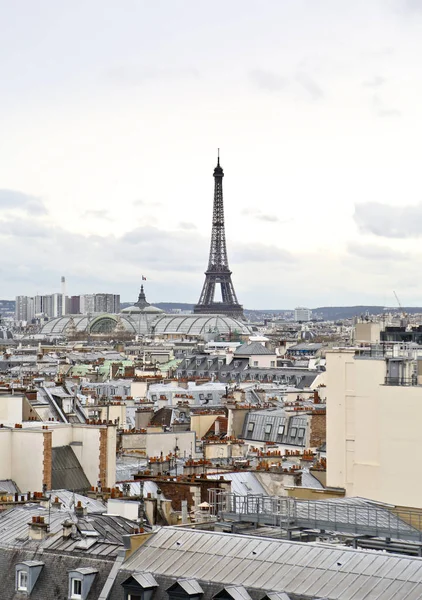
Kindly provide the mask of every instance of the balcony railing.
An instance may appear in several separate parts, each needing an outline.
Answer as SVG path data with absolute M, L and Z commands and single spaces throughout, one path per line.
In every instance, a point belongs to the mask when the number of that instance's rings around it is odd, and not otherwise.
M 386 377 L 385 378 L 385 385 L 396 386 L 417 386 L 418 384 L 417 378 L 416 376 L 408 378 L 402 377 L 392 377 L 388 376 Z

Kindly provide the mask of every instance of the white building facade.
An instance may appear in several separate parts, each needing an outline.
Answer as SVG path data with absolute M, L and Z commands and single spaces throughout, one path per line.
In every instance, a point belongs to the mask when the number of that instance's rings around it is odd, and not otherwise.
M 345 488 L 347 496 L 359 496 L 395 505 L 422 508 L 422 480 L 419 476 L 419 460 L 421 444 L 422 400 L 422 361 L 417 360 L 416 351 L 405 351 L 398 346 L 384 355 L 378 345 L 378 350 L 357 351 L 352 349 L 333 350 L 327 353 L 327 486 Z
M 302 307 L 296 307 L 294 311 L 294 320 L 300 322 L 307 322 L 311 320 L 312 316 L 312 312 L 310 309 Z

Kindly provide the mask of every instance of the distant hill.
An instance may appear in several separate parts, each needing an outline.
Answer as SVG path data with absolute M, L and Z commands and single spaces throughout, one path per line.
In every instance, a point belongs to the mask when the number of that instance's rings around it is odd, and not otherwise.
M 399 307 L 387 307 L 379 306 L 357 305 L 359 306 L 341 307 L 320 307 L 312 309 L 313 314 L 320 316 L 326 320 L 337 320 L 348 319 L 368 313 L 370 315 L 381 314 L 388 311 L 395 312 L 400 312 Z M 409 314 L 420 313 L 422 312 L 422 307 L 403 307 L 404 311 Z
M 156 306 L 166 312 L 167 311 L 179 310 L 184 311 L 192 311 L 195 305 L 194 304 L 182 303 L 163 302 L 159 303 L 155 303 L 154 306 Z

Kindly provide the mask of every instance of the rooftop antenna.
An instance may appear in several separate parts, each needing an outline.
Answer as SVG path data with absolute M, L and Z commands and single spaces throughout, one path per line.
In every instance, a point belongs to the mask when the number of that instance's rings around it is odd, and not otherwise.
M 219 163 L 220 157 L 220 150 L 218 147 L 218 166 L 220 166 L 220 161 Z

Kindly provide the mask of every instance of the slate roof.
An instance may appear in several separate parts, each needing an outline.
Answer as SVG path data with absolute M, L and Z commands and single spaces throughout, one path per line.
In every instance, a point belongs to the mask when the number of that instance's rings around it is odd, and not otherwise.
M 189 375 L 198 376 L 209 377 L 213 375 L 218 378 L 219 382 L 223 383 L 231 381 L 245 381 L 252 380 L 272 383 L 276 380 L 293 388 L 302 389 L 309 388 L 319 375 L 319 371 L 311 370 L 304 368 L 265 368 L 249 367 L 249 357 L 236 355 L 230 364 L 221 364 L 222 360 L 221 356 L 196 355 L 194 356 L 186 357 L 178 367 L 176 372 L 178 377 L 184 377 Z
M 256 600 L 266 593 L 286 593 L 289 598 L 339 600 L 351 599 L 356 600 L 391 600 L 396 599 L 417 600 L 422 597 L 422 559 L 339 547 L 331 547 L 315 544 L 252 537 L 239 535 L 166 527 L 158 530 L 131 556 L 123 564 L 121 573 L 113 588 L 110 600 L 121 598 L 120 578 L 127 577 L 132 571 L 150 572 L 162 587 L 179 579 L 195 579 L 204 590 L 204 600 L 208 600 L 225 586 L 243 586 L 251 597 Z M 161 591 L 155 598 L 161 599 L 165 597 Z
M 231 480 L 231 492 L 241 496 L 246 495 L 257 495 L 261 494 L 266 496 L 267 492 L 259 481 L 254 472 L 250 471 L 242 471 L 238 472 L 234 472 L 230 473 L 224 472 L 224 480 Z M 221 478 L 221 473 L 219 474 L 208 474 L 206 478 L 217 480 Z
M 70 446 L 64 446 L 60 447 L 52 448 L 52 489 L 66 489 L 74 491 L 84 491 L 89 490 L 91 486 L 75 454 Z
M 18 487 L 14 481 L 10 479 L 5 479 L 7 480 L 0 480 L 0 492 L 6 492 L 7 494 L 11 494 L 20 493 L 20 491 Z
M 242 356 L 263 355 L 275 355 L 275 352 L 268 349 L 259 342 L 251 342 L 253 343 L 244 344 L 238 347 L 234 352 L 235 356 Z
M 79 555 L 90 555 L 94 557 L 115 557 L 123 546 L 123 535 L 132 534 L 139 525 L 123 517 L 112 515 L 93 513 L 77 518 L 73 510 L 46 509 L 37 504 L 19 505 L 0 513 L 0 547 L 37 551 L 41 549 L 66 554 Z M 48 536 L 43 540 L 32 540 L 29 536 L 29 524 L 34 516 L 42 516 L 49 525 Z M 73 523 L 71 536 L 63 537 L 63 521 L 69 521 Z
M 90 556 L 65 556 L 55 553 L 19 550 L 0 547 L 0 587 L 2 600 L 21 600 L 29 596 L 15 591 L 15 564 L 30 560 L 37 560 L 45 564 L 29 597 L 33 600 L 60 600 L 68 598 L 68 570 L 87 568 L 97 571 L 91 588 L 86 600 L 97 600 L 100 596 L 101 591 L 113 566 L 115 559 L 97 559 Z
M 151 419 L 151 424 L 161 426 L 161 425 L 165 426 L 170 427 L 172 421 L 173 413 L 173 409 L 168 407 L 163 407 L 155 412 Z

